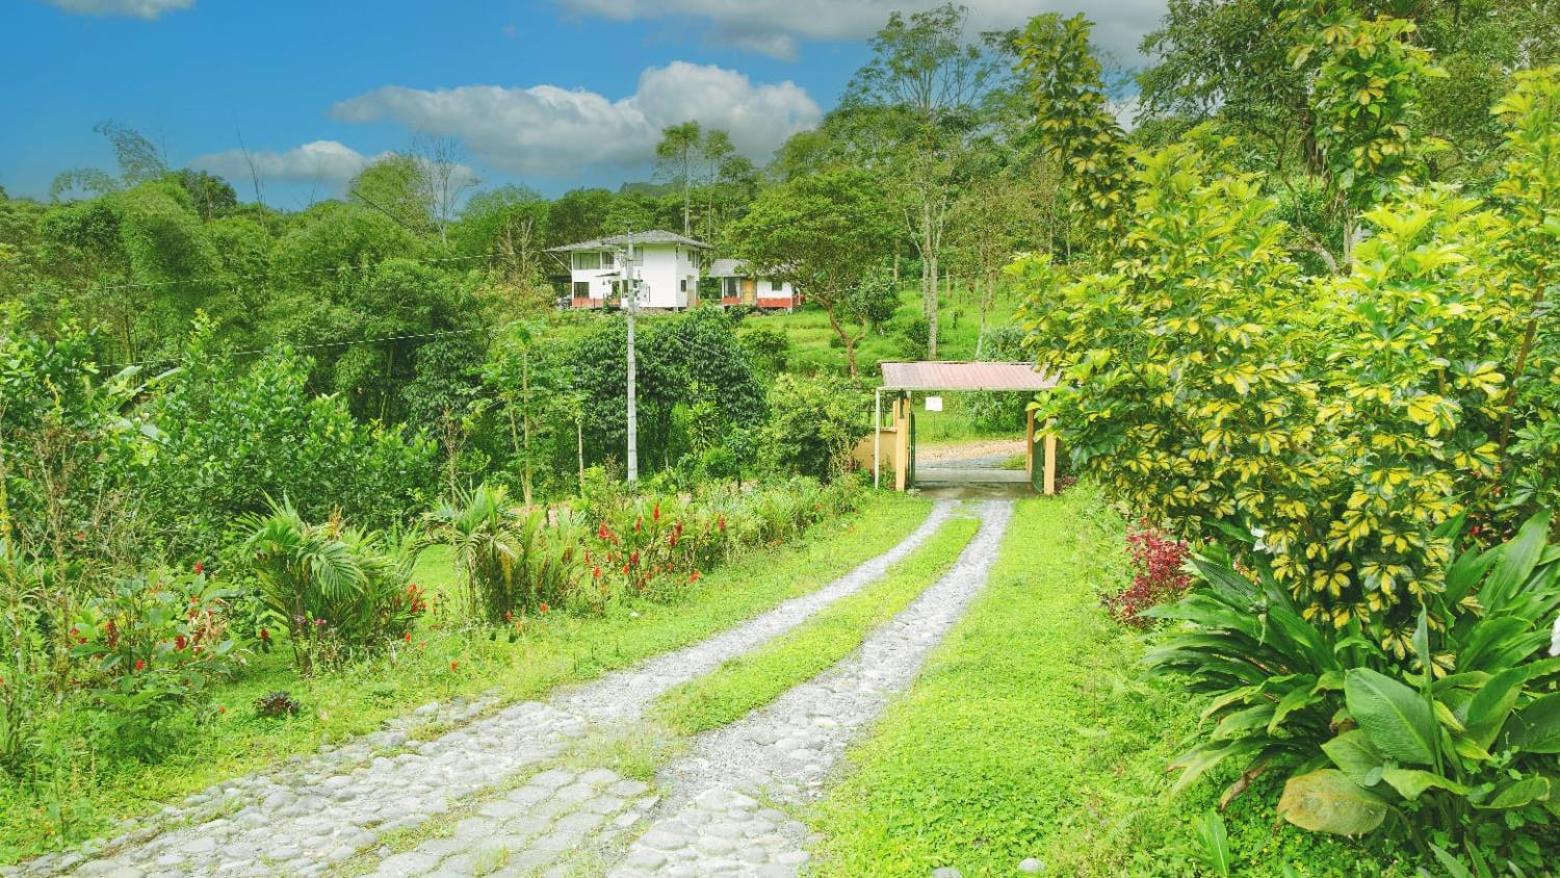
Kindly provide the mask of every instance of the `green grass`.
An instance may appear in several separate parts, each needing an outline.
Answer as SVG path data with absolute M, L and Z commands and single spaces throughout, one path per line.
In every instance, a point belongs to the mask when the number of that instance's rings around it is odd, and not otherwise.
M 929 501 L 885 494 L 870 496 L 861 515 L 815 528 L 804 542 L 777 549 L 754 552 L 705 576 L 686 599 L 674 605 L 642 603 L 617 607 L 602 618 L 553 615 L 512 644 L 504 634 L 436 627 L 420 627 L 410 643 L 339 671 L 304 680 L 295 676 L 284 650 L 254 657 L 241 676 L 216 693 L 225 714 L 187 736 L 183 747 L 159 764 L 109 763 L 75 758 L 51 789 L 25 788 L 0 779 L 0 865 L 103 832 L 117 818 L 150 813 L 221 780 L 262 769 L 282 759 L 377 729 L 382 722 L 431 701 L 494 691 L 505 701 L 533 697 L 563 683 L 594 677 L 651 655 L 690 644 L 796 596 L 813 591 L 862 562 L 892 547 L 926 517 Z M 285 689 L 305 705 L 299 717 L 277 720 L 256 718 L 251 705 L 259 695 Z M 448 554 L 434 551 L 418 567 L 419 582 L 448 595 L 454 583 Z
M 677 733 L 689 735 L 729 723 L 768 703 L 801 682 L 809 680 L 857 649 L 869 632 L 899 613 L 927 588 L 943 576 L 978 529 L 979 521 L 959 516 L 943 524 L 936 534 L 909 556 L 892 567 L 881 580 L 823 610 L 810 621 L 753 652 L 727 661 L 714 672 L 679 686 L 660 696 L 654 711 L 654 716 Z
M 790 371 L 845 375 L 846 367 L 844 349 L 834 341 L 837 337 L 823 311 L 814 307 L 805 307 L 794 312 L 755 315 L 744 321 L 740 332 L 756 328 L 767 328 L 786 333 L 792 343 Z M 903 331 L 921 316 L 920 294 L 912 277 L 901 292 L 899 304 L 893 318 L 862 339 L 857 346 L 858 369 L 864 377 L 875 379 L 879 361 L 907 359 L 902 340 Z M 939 360 L 973 360 L 979 335 L 979 312 L 974 296 L 966 291 L 957 289 L 951 294 L 942 297 L 939 313 Z M 1018 302 L 1015 298 L 999 298 L 988 315 L 988 327 L 994 328 L 1011 322 Z
M 1122 527 L 1090 490 L 1076 489 L 1056 498 L 1021 500 L 985 592 L 933 656 L 912 690 L 890 708 L 870 739 L 851 751 L 849 773 L 812 815 L 825 840 L 818 850 L 817 875 L 925 876 L 937 867 L 956 866 L 966 878 L 1013 875 L 1024 857 L 1040 858 L 1049 876 L 1202 875 L 1192 822 L 1215 805 L 1229 772 L 1171 798 L 1166 765 L 1196 728 L 1199 705 L 1172 681 L 1145 679 L 1141 663 L 1146 637 L 1114 624 L 1100 608 L 1096 590 L 1123 583 Z M 1286 862 L 1301 876 L 1406 875 L 1413 871 L 1385 853 L 1379 837 L 1354 842 L 1304 833 L 1275 820 L 1278 778 L 1264 778 L 1225 813 L 1237 875 L 1280 875 Z

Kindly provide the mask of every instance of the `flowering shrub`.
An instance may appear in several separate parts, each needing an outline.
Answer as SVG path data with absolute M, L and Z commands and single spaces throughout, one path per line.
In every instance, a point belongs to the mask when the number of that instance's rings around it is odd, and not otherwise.
M 457 564 L 468 587 L 471 613 L 486 623 L 516 626 L 529 614 L 545 615 L 548 605 L 601 612 L 609 602 L 627 595 L 666 601 L 679 595 L 711 569 L 742 548 L 785 542 L 815 523 L 851 509 L 857 495 L 846 482 L 823 486 L 810 479 L 800 478 L 748 490 L 720 486 L 694 494 L 629 493 L 603 483 L 595 484 L 575 507 L 518 507 L 503 488 L 484 485 L 430 515 L 438 531 L 455 548 Z
M 100 749 L 150 761 L 164 754 L 178 741 L 178 721 L 193 707 L 197 712 L 208 705 L 211 684 L 234 673 L 241 659 L 227 633 L 227 594 L 201 572 L 180 575 L 163 573 L 121 580 L 108 593 L 85 604 L 68 634 L 74 642 L 73 657 L 90 660 L 78 673 L 91 705 L 89 722 Z
M 1139 614 L 1149 608 L 1179 597 L 1190 586 L 1190 578 L 1183 569 L 1190 556 L 1188 544 L 1142 522 L 1139 528 L 1127 534 L 1126 540 L 1135 573 L 1132 583 L 1119 594 L 1107 596 L 1105 602 L 1112 615 L 1125 624 L 1143 627 L 1150 621 Z

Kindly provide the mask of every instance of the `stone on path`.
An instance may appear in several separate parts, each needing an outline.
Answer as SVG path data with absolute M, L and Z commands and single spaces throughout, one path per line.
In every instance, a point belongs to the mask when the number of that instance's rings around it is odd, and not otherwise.
M 95 843 L 107 855 L 84 860 L 79 853 L 49 855 L 1 872 L 0 876 L 100 875 L 269 876 L 278 874 L 317 875 L 352 857 L 366 857 L 388 875 L 479 869 L 501 860 L 500 875 L 557 863 L 594 837 L 626 831 L 656 800 L 645 785 L 600 768 L 576 775 L 562 770 L 542 772 L 503 798 L 517 808 L 485 801 L 453 837 L 432 839 L 407 854 L 396 854 L 379 843 L 384 833 L 416 827 L 462 806 L 462 801 L 568 753 L 594 725 L 632 725 L 656 696 L 788 631 L 824 607 L 872 583 L 935 532 L 954 506 L 942 501 L 913 533 L 887 552 L 863 564 L 818 591 L 791 600 L 701 642 L 559 692 L 544 701 L 521 702 L 498 710 L 492 697 L 426 704 L 384 730 L 308 757 L 292 757 L 268 772 L 223 782 L 146 821 L 124 825 L 118 837 Z M 433 740 L 415 741 L 409 731 L 441 723 L 457 728 Z
M 627 856 L 607 873 L 614 878 L 645 876 L 744 874 L 798 875 L 815 840 L 803 823 L 764 802 L 799 805 L 817 797 L 847 746 L 879 716 L 890 699 L 907 688 L 933 648 L 961 616 L 970 599 L 983 587 L 1011 513 L 1011 503 L 989 502 L 980 505 L 981 527 L 949 571 L 897 616 L 871 633 L 857 652 L 819 676 L 788 691 L 771 704 L 730 725 L 701 734 L 690 752 L 661 771 L 661 784 L 668 800 L 655 810 L 650 828 L 630 846 Z M 951 868 L 938 876 L 959 874 Z

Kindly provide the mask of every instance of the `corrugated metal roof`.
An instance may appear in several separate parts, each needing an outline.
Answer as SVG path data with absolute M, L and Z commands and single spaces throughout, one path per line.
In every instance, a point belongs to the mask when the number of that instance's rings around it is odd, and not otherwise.
M 653 244 L 679 244 L 690 247 L 710 249 L 712 245 L 682 235 L 662 230 L 648 230 L 632 233 L 632 243 L 637 246 Z M 562 252 L 566 251 L 600 249 L 626 246 L 630 240 L 630 235 L 614 235 L 592 240 L 550 248 L 547 252 Z
M 920 362 L 882 362 L 883 389 L 913 391 L 1038 391 L 1054 387 L 1057 382 L 1055 377 L 1037 370 L 1033 364 L 1008 362 L 955 362 L 924 361 Z

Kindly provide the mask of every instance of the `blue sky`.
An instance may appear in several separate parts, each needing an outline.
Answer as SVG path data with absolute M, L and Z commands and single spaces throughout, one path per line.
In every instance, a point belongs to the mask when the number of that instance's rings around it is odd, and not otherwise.
M 894 9 L 924 9 L 935 0 L 507 0 L 500 2 L 237 0 L 0 0 L 0 184 L 13 194 L 43 197 L 54 174 L 73 167 L 112 168 L 112 152 L 91 126 L 106 119 L 138 129 L 162 147 L 170 165 L 208 168 L 231 178 L 243 198 L 252 196 L 240 142 L 261 171 L 266 201 L 285 208 L 336 195 L 358 166 L 384 151 L 406 149 L 415 135 L 448 138 L 483 185 L 520 181 L 552 195 L 577 185 L 608 185 L 644 178 L 657 130 L 689 117 L 730 131 L 740 149 L 762 162 L 787 135 L 815 124 L 867 56 L 866 40 Z M 1098 42 L 1125 57 L 1162 13 L 1163 0 L 1125 0 L 1099 5 L 1073 0 L 968 0 L 972 30 L 1016 25 L 1041 10 L 1084 11 L 1099 22 Z

